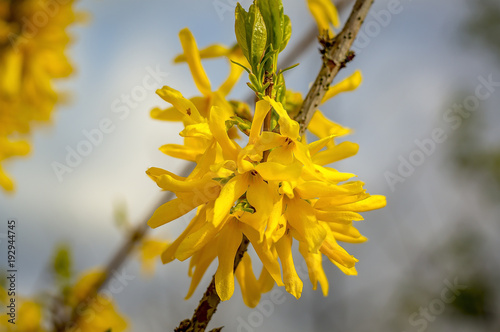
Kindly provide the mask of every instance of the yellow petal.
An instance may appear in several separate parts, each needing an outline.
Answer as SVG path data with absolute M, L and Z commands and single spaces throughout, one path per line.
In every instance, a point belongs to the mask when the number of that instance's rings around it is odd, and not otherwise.
M 326 29 L 330 38 L 334 36 L 333 30 L 331 29 L 330 24 L 336 27 L 340 25 L 338 13 L 336 8 L 331 0 L 309 0 L 307 1 L 309 9 L 315 20 L 317 24 L 319 32 L 321 35 L 325 33 Z
M 300 127 L 298 123 L 290 118 L 287 112 L 284 108 L 282 104 L 266 96 L 264 99 L 268 101 L 276 112 L 278 113 L 279 117 L 278 122 L 280 126 L 280 133 L 284 136 L 289 137 L 295 140 L 300 136 L 299 133 Z
M 226 159 L 230 159 L 236 161 L 241 148 L 237 143 L 229 138 L 226 128 L 225 121 L 229 119 L 223 115 L 224 114 L 220 108 L 216 106 L 213 106 L 210 115 L 209 125 L 212 133 L 221 147 L 224 155 Z
M 324 151 L 322 151 L 313 156 L 312 159 L 315 164 L 321 165 L 325 165 L 353 156 L 357 153 L 359 149 L 359 145 L 355 143 L 349 142 L 346 141 Z
M 315 214 L 318 220 L 335 223 L 344 224 L 349 224 L 353 221 L 360 221 L 365 219 L 361 215 L 355 212 L 349 211 L 329 211 L 315 210 Z
M 14 190 L 15 186 L 13 181 L 12 180 L 3 169 L 0 165 L 0 186 L 6 191 L 11 192 Z
M 292 200 L 287 199 L 285 210 L 285 214 L 289 223 L 307 243 L 309 251 L 313 253 L 317 253 L 327 235 L 326 231 L 317 220 L 315 214 L 314 210 L 308 202 L 296 197 Z
M 264 266 L 262 267 L 261 273 L 258 280 L 259 290 L 260 293 L 266 293 L 270 291 L 274 286 L 275 282 L 273 278 Z
M 194 229 L 198 229 L 200 226 L 206 222 L 206 205 L 202 206 L 197 212 L 196 216 L 190 221 L 188 225 L 184 230 L 177 238 L 174 242 L 169 245 L 161 255 L 162 263 L 167 264 L 175 259 L 175 254 L 179 246 L 184 240 Z
M 368 239 L 362 235 L 360 233 L 352 224 L 345 224 L 345 225 L 333 223 L 328 225 L 332 231 L 333 235 L 337 241 L 352 243 L 362 243 L 367 241 Z
M 261 100 L 256 103 L 255 111 L 251 127 L 249 138 L 249 144 L 254 144 L 259 136 L 262 129 L 263 123 L 266 116 L 271 109 L 270 103 L 265 100 Z
M 182 94 L 178 91 L 174 89 L 167 86 L 165 86 L 162 88 L 157 90 L 156 93 L 163 99 L 171 104 L 188 119 L 193 123 L 205 122 L 200 114 L 194 103 L 188 99 L 184 98 Z
M 151 118 L 158 120 L 167 121 L 179 122 L 183 120 L 185 116 L 182 112 L 178 111 L 175 107 L 171 107 L 166 109 L 162 109 L 157 107 L 151 110 L 150 113 Z
M 318 280 L 321 286 L 323 295 L 326 297 L 328 295 L 329 285 L 327 278 L 322 266 L 322 254 L 320 253 L 314 254 L 309 252 L 306 243 L 300 241 L 299 246 L 299 250 L 304 258 L 308 268 L 308 272 L 310 281 L 313 286 L 313 290 L 317 289 Z
M 349 189 L 345 187 L 324 182 L 320 181 L 308 181 L 300 184 L 295 187 L 296 192 L 300 194 L 301 198 L 306 199 L 316 198 L 321 197 L 326 197 L 337 196 L 343 194 L 349 194 Z
M 155 228 L 165 224 L 182 216 L 189 212 L 202 203 L 198 204 L 197 205 L 198 201 L 192 200 L 182 201 L 179 197 L 168 202 L 163 204 L 157 208 L 152 217 L 148 220 L 148 224 L 151 228 Z
M 219 264 L 215 276 L 215 284 L 217 293 L 222 301 L 225 301 L 230 299 L 234 291 L 234 276 L 233 272 L 234 266 L 234 260 L 238 249 L 242 240 L 242 233 L 238 226 L 238 222 L 234 219 L 226 225 L 222 231 L 219 238 L 217 251 Z
M 186 178 L 175 174 L 166 170 L 160 168 L 154 167 L 150 167 L 146 172 L 147 175 L 154 180 L 158 177 L 162 175 L 168 174 L 169 175 L 175 179 L 180 181 L 184 181 Z
M 354 203 L 340 205 L 333 208 L 336 210 L 345 211 L 364 212 L 382 208 L 386 206 L 386 200 L 385 196 L 379 195 L 373 195 L 365 199 Z
M 206 248 L 195 253 L 191 259 L 190 263 L 190 267 L 194 267 L 194 272 L 190 274 L 191 280 L 190 287 L 187 294 L 185 298 L 186 300 L 190 298 L 196 289 L 200 282 L 203 276 L 208 268 L 217 256 L 217 247 L 214 242 L 214 245 L 207 245 Z
M 205 149 L 201 147 L 191 147 L 183 145 L 173 144 L 167 144 L 162 146 L 161 146 L 159 150 L 167 155 L 172 157 L 189 161 L 195 162 L 198 156 L 202 155 L 205 151 Z
M 284 286 L 283 281 L 281 277 L 281 271 L 280 266 L 277 260 L 277 255 L 263 242 L 259 241 L 259 233 L 249 226 L 241 223 L 242 232 L 247 236 L 265 268 L 272 277 L 278 286 Z
M 178 260 L 183 261 L 190 257 L 200 250 L 205 250 L 204 247 L 211 241 L 212 241 L 217 234 L 219 228 L 215 228 L 211 223 L 205 222 L 201 227 L 195 228 L 191 231 L 179 245 L 175 253 L 175 256 Z
M 350 173 L 339 172 L 334 169 L 313 164 L 312 167 L 306 167 L 303 169 L 302 178 L 307 181 L 312 180 L 319 180 L 331 183 L 336 183 L 348 180 L 357 175 Z
M 219 197 L 216 199 L 213 214 L 214 212 L 212 224 L 216 227 L 224 220 L 237 199 L 241 197 L 247 190 L 249 184 L 246 175 L 237 175 L 227 182 L 221 190 Z
M 357 202 L 365 199 L 371 196 L 364 191 L 353 195 L 340 196 L 336 197 L 326 197 L 318 199 L 314 205 L 314 209 L 327 210 L 335 209 L 336 206 Z
M 283 269 L 283 277 L 285 285 L 286 291 L 291 294 L 298 299 L 301 297 L 303 287 L 303 283 L 299 277 L 296 271 L 294 264 L 291 250 L 292 242 L 292 237 L 289 235 L 285 235 L 276 243 L 276 247 Z
M 192 34 L 189 29 L 185 28 L 180 31 L 179 36 L 185 56 L 195 83 L 201 93 L 206 96 L 211 94 L 211 87 L 210 82 L 202 66 L 199 51 L 194 38 Z
M 326 138 L 331 136 L 336 137 L 343 136 L 349 134 L 351 130 L 340 125 L 330 120 L 323 115 L 321 111 L 316 110 L 308 126 L 308 130 L 316 136 L 320 138 Z
M 362 82 L 362 76 L 361 71 L 357 70 L 348 77 L 342 81 L 333 86 L 331 86 L 324 96 L 321 103 L 323 103 L 340 93 L 356 90 Z
M 213 44 L 201 50 L 199 50 L 199 55 L 201 59 L 206 59 L 222 57 L 228 56 L 231 51 L 231 49 L 223 45 L 219 44 Z M 174 62 L 177 63 L 186 62 L 187 58 L 185 54 L 180 54 L 175 57 Z
M 229 94 L 229 93 L 240 78 L 243 71 L 242 67 L 231 62 L 230 63 L 230 72 L 227 78 L 224 82 L 217 90 L 225 96 Z M 233 51 L 229 57 L 232 60 L 242 64 L 246 62 L 246 60 L 240 48 L 238 46 L 237 50 Z
M 260 286 L 257 280 L 253 271 L 250 255 L 246 252 L 245 253 L 235 272 L 237 280 L 240 286 L 241 291 L 243 300 L 246 305 L 251 308 L 256 307 L 259 303 L 261 297 Z
M 293 163 L 289 165 L 283 165 L 279 163 L 273 162 L 264 162 L 266 163 L 261 163 L 255 166 L 255 170 L 261 175 L 263 179 L 270 181 L 279 181 L 292 180 L 297 179 L 300 175 L 302 170 L 302 166 L 298 163 Z

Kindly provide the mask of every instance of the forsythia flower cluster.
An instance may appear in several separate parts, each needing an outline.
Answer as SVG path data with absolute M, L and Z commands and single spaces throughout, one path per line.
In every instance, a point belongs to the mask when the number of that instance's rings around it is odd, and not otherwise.
M 67 77 L 72 73 L 72 68 L 65 54 L 65 49 L 71 40 L 66 31 L 68 26 L 77 20 L 78 16 L 73 9 L 75 0 L 64 1 L 48 0 L 0 0 L 0 187 L 8 191 L 14 190 L 14 184 L 2 168 L 3 161 L 14 156 L 22 156 L 28 154 L 30 149 L 28 141 L 20 139 L 20 135 L 30 134 L 35 123 L 49 122 L 56 103 L 60 100 L 60 96 L 53 86 L 53 79 Z
M 222 300 L 228 300 L 233 294 L 235 277 L 239 282 L 245 303 L 252 307 L 258 304 L 261 294 L 270 290 L 275 283 L 299 299 L 303 285 L 295 269 L 292 248 L 293 241 L 298 242 L 299 251 L 306 261 L 313 288 L 320 284 L 325 296 L 328 291 L 328 282 L 322 267 L 323 255 L 349 276 L 356 274 L 355 264 L 358 260 L 345 251 L 338 242 L 360 243 L 366 240 L 353 225 L 353 221 L 364 220 L 360 213 L 385 206 L 385 197 L 366 193 L 362 181 L 349 181 L 355 174 L 340 172 L 326 165 L 357 154 L 358 146 L 351 142 L 335 143 L 335 138 L 347 134 L 349 130 L 325 118 L 320 111 L 316 111 L 307 129 L 319 139 L 308 144 L 305 136 L 300 135 L 299 124 L 290 117 L 302 103 L 302 95 L 288 91 L 282 103 L 266 94 L 256 102 L 252 117 L 248 105 L 241 102 L 227 100 L 226 96 L 242 71 L 232 63 L 228 80 L 218 89 L 213 91 L 200 59 L 226 55 L 231 60 L 248 65 L 237 48 L 230 49 L 217 45 L 199 51 L 190 30 L 184 29 L 179 34 L 184 53 L 176 61 L 187 61 L 195 82 L 203 96 L 186 99 L 179 91 L 167 86 L 157 91 L 158 95 L 173 106 L 165 109 L 156 108 L 150 113 L 154 119 L 183 122 L 185 129 L 179 133 L 184 139 L 184 145 L 169 144 L 162 146 L 160 150 L 170 156 L 196 162 L 196 167 L 186 178 L 159 168 L 150 168 L 146 173 L 164 190 L 174 192 L 177 197 L 159 207 L 147 223 L 155 229 L 196 209 L 196 213 L 182 233 L 161 255 L 163 263 L 191 258 L 189 271 L 192 281 L 187 297 L 191 296 L 210 264 L 217 258 L 218 266 L 215 276 L 216 290 Z M 258 278 L 253 271 L 250 255 L 245 253 L 234 274 L 233 266 L 238 249 L 244 239 L 248 239 L 264 266 Z M 341 92 L 354 90 L 361 83 L 361 73 L 355 72 L 352 76 L 330 88 L 322 102 Z M 270 111 L 274 120 L 269 131 L 262 131 L 263 124 Z M 238 139 L 246 134 L 248 139 Z
M 159 207 L 147 223 L 152 227 L 158 227 L 178 218 L 195 209 L 196 213 L 182 233 L 161 255 L 163 263 L 191 258 L 189 271 L 192 281 L 187 297 L 191 296 L 208 267 L 217 258 L 218 264 L 215 280 L 216 290 L 221 300 L 228 300 L 234 292 L 234 277 L 238 281 L 246 304 L 252 307 L 258 304 L 262 293 L 269 291 L 274 285 L 285 286 L 287 291 L 297 298 L 301 296 L 303 285 L 295 269 L 292 245 L 296 240 L 300 254 L 304 257 L 314 290 L 320 283 L 324 296 L 328 294 L 328 282 L 323 269 L 323 255 L 349 276 L 356 274 L 355 264 L 358 260 L 344 250 L 338 242 L 360 243 L 366 240 L 352 224 L 364 218 L 358 213 L 386 206 L 385 197 L 366 193 L 362 181 L 350 181 L 354 174 L 341 172 L 325 166 L 358 153 L 358 145 L 348 142 L 336 143 L 335 138 L 348 134 L 349 130 L 325 118 L 317 109 L 307 129 L 319 139 L 308 144 L 305 135 L 300 135 L 300 124 L 291 118 L 302 104 L 302 95 L 288 91 L 278 99 L 278 93 L 268 93 L 270 84 L 258 83 L 263 61 L 257 57 L 256 63 L 248 54 L 260 46 L 256 43 L 243 44 L 251 38 L 267 39 L 262 31 L 263 19 L 259 18 L 258 5 L 262 12 L 270 11 L 266 4 L 255 2 L 247 14 L 238 5 L 236 16 L 236 29 L 238 40 L 245 57 L 238 48 L 229 49 L 219 45 L 211 46 L 200 51 L 190 31 L 186 28 L 179 33 L 184 53 L 175 60 L 188 62 L 195 83 L 203 96 L 187 99 L 179 91 L 167 86 L 157 91 L 158 95 L 173 106 L 165 109 L 156 108 L 150 113 L 154 119 L 170 121 L 181 121 L 185 128 L 179 133 L 184 139 L 184 145 L 166 144 L 159 149 L 167 155 L 195 162 L 197 167 L 185 178 L 159 168 L 150 168 L 146 173 L 164 190 L 174 192 L 177 197 Z M 234 62 L 240 63 L 242 68 L 252 65 L 251 82 L 251 86 L 259 98 L 251 115 L 249 106 L 242 102 L 226 100 L 226 96 L 242 72 Z M 215 92 L 201 64 L 202 59 L 226 55 L 232 62 L 229 77 Z M 250 256 L 246 252 L 233 274 L 235 257 L 241 244 L 247 239 L 264 265 L 258 278 L 254 273 Z M 361 83 L 361 74 L 357 71 L 348 78 L 328 90 L 323 102 L 339 93 L 355 89 Z M 326 1 L 308 1 L 315 9 Z M 318 25 L 322 30 L 321 23 L 328 24 L 333 22 L 324 17 Z M 266 52 L 273 51 L 273 46 L 266 46 Z M 266 94 L 259 93 L 259 88 L 266 89 Z

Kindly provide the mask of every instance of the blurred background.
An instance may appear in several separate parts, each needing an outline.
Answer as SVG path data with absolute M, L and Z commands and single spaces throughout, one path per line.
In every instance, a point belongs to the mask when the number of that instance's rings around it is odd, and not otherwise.
M 495 0 L 462 1 L 452 0 L 390 1 L 378 0 L 374 6 L 354 47 L 358 54 L 337 80 L 361 68 L 365 80 L 358 90 L 334 98 L 320 109 L 331 119 L 355 131 L 346 139 L 360 144 L 359 154 L 334 165 L 338 170 L 356 173 L 370 193 L 387 195 L 387 208 L 364 214 L 365 219 L 356 226 L 371 241 L 344 247 L 359 260 L 357 277 L 345 276 L 328 262 L 324 264 L 330 283 L 330 294 L 325 299 L 304 277 L 304 291 L 299 301 L 283 291 L 285 300 L 268 311 L 245 307 L 238 287 L 230 302 L 221 304 L 210 326 L 224 326 L 227 331 L 500 331 L 500 204 L 500 38 L 500 4 Z M 164 196 L 144 172 L 151 165 L 179 172 L 185 164 L 158 151 L 162 144 L 180 142 L 180 125 L 152 120 L 149 115 L 150 108 L 167 106 L 152 90 L 139 87 L 170 85 L 188 97 L 198 94 L 186 64 L 174 65 L 172 59 L 182 51 L 177 35 L 179 30 L 189 26 L 201 48 L 213 43 L 234 44 L 234 0 L 184 1 L 80 0 L 76 8 L 90 13 L 91 21 L 70 28 L 75 41 L 67 52 L 77 71 L 71 78 L 57 82 L 59 89 L 70 92 L 70 100 L 58 108 L 51 124 L 36 129 L 32 136 L 32 152 L 28 159 L 14 159 L 4 166 L 18 184 L 14 195 L 0 194 L 0 219 L 17 219 L 18 292 L 30 297 L 52 286 L 50 267 L 56 245 L 67 242 L 71 248 L 76 273 L 107 262 L 124 238 L 124 231 L 117 219 L 135 224 L 145 222 Z M 135 278 L 114 298 L 120 311 L 128 317 L 131 331 L 170 331 L 193 312 L 215 269 L 213 265 L 190 300 L 183 300 L 190 283 L 187 263 L 157 264 L 154 275 L 144 275 L 137 259 L 131 259 L 122 269 Z M 315 44 L 295 58 L 301 65 L 286 74 L 287 88 L 306 93 L 320 66 L 319 44 Z M 286 57 L 315 24 L 303 0 L 284 0 L 285 13 L 291 17 L 293 32 Z M 76 150 L 88 132 L 101 127 L 103 121 L 111 123 L 109 132 L 70 171 L 58 176 L 53 163 L 65 163 L 70 149 Z M 203 62 L 214 87 L 225 79 L 229 67 L 224 59 Z M 188 218 L 150 232 L 156 237 L 174 240 Z M 236 99 L 247 99 L 249 92 L 244 77 L 229 96 Z M 350 10 L 349 5 L 341 14 L 344 23 Z M 144 85 L 147 75 L 159 78 Z M 2 254 L 6 251 L 6 242 L 1 239 Z M 252 1 L 244 0 L 241 4 L 247 8 Z

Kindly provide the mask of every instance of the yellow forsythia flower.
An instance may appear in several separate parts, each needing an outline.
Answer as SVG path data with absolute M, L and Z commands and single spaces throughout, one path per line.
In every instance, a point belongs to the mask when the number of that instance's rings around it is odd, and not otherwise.
M 184 145 L 161 147 L 169 155 L 196 162 L 196 167 L 186 178 L 159 168 L 150 168 L 147 173 L 161 189 L 174 192 L 177 197 L 159 207 L 147 223 L 155 229 L 196 209 L 196 214 L 178 238 L 161 255 L 163 263 L 191 258 L 189 271 L 192 281 L 187 297 L 192 295 L 209 265 L 217 258 L 218 266 L 215 278 L 217 293 L 222 300 L 228 300 L 233 294 L 235 276 L 240 285 L 245 303 L 252 307 L 258 304 L 261 294 L 270 290 L 274 284 L 285 287 L 288 292 L 299 298 L 302 292 L 302 282 L 296 272 L 291 248 L 294 240 L 299 242 L 299 251 L 306 261 L 314 290 L 320 283 L 325 297 L 328 292 L 328 283 L 322 265 L 323 254 L 348 276 L 356 274 L 355 264 L 357 260 L 340 246 L 338 242 L 360 243 L 366 240 L 353 225 L 353 221 L 364 220 L 359 213 L 383 207 L 386 203 L 384 196 L 367 194 L 361 181 L 349 181 L 355 174 L 339 172 L 327 165 L 354 155 L 358 150 L 357 144 L 346 142 L 336 144 L 334 138 L 347 134 L 349 130 L 325 118 L 320 111 L 316 111 L 311 123 L 311 132 L 320 139 L 308 144 L 299 132 L 299 124 L 289 117 L 301 103 L 301 95 L 289 93 L 289 101 L 283 104 L 267 97 L 257 102 L 247 130 L 241 130 L 248 135 L 248 140 L 236 140 L 233 132 L 236 127 L 233 121 L 238 112 L 232 103 L 225 100 L 225 94 L 213 91 L 201 64 L 202 53 L 207 58 L 209 51 L 199 51 L 188 29 L 180 33 L 185 55 L 176 58 L 188 62 L 197 87 L 204 97 L 187 99 L 178 91 L 170 87 L 164 87 L 157 91 L 158 95 L 174 106 L 165 110 L 153 109 L 153 118 L 182 121 L 186 128 L 180 133 L 184 138 Z M 250 257 L 246 252 L 237 270 L 233 272 L 234 259 L 244 235 L 249 240 L 263 264 L 260 276 L 255 277 Z M 361 83 L 361 73 L 355 72 L 352 76 L 332 87 L 323 101 L 339 93 L 355 89 Z M 264 119 L 271 109 L 278 115 L 278 124 L 273 131 L 262 131 Z M 225 54 L 221 47 L 211 47 L 215 54 Z
M 125 331 L 127 327 L 127 321 L 116 310 L 111 300 L 108 296 L 98 295 L 89 303 L 87 301 L 87 306 L 85 310 L 79 313 L 80 315 L 77 321 L 77 326 L 73 327 L 70 331 L 81 332 L 85 332 L 106 331 L 110 330 L 114 332 L 118 332 Z M 102 275 L 103 272 L 98 270 L 94 270 L 86 273 L 78 280 L 73 289 L 70 304 L 75 306 L 85 300 L 85 297 L 89 290 Z
M 160 241 L 155 239 L 149 238 L 145 238 L 147 239 L 142 240 L 139 247 L 140 258 L 142 265 L 142 270 L 147 273 L 151 273 L 154 272 L 154 265 L 156 261 L 161 255 L 164 250 L 168 247 L 168 243 L 164 241 Z
M 73 8 L 75 0 L 61 2 L 49 0 L 24 0 L 12 1 L 0 0 L 0 140 L 18 140 L 18 136 L 30 134 L 33 126 L 39 123 L 50 121 L 56 103 L 60 101 L 61 96 L 54 88 L 54 79 L 70 76 L 73 70 L 65 54 L 66 47 L 71 40 L 66 31 L 69 26 L 79 18 Z M 14 189 L 13 183 L 0 167 L 0 186 L 9 192 Z M 0 163 L 5 159 L 5 145 L 0 144 Z M 14 153 L 9 156 L 24 155 L 28 150 L 23 148 L 21 153 Z
M 317 24 L 320 35 L 327 33 L 330 38 L 334 36 L 335 34 L 332 28 L 332 24 L 335 28 L 339 28 L 339 19 L 338 12 L 335 6 L 331 0 L 307 0 L 308 7 L 315 20 Z

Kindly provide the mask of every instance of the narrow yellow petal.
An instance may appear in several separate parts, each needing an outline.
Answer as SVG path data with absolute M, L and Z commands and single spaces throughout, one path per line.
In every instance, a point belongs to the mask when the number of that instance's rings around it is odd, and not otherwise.
M 203 49 L 199 50 L 199 55 L 201 59 L 208 59 L 228 56 L 231 51 L 231 49 L 223 45 L 219 44 L 213 44 Z M 174 62 L 177 63 L 186 62 L 187 58 L 185 54 L 183 53 L 184 54 L 180 54 L 175 57 Z
M 197 212 L 196 216 L 190 221 L 188 225 L 178 237 L 175 241 L 170 244 L 161 255 L 162 263 L 167 264 L 175 259 L 175 254 L 179 246 L 190 233 L 195 229 L 199 229 L 202 224 L 206 222 L 206 205 L 202 206 Z
M 260 286 L 253 271 L 250 255 L 246 251 L 245 253 L 235 272 L 238 283 L 239 283 L 244 303 L 249 307 L 252 308 L 256 307 L 259 303 L 261 297 Z
M 332 136 L 335 137 L 343 136 L 349 134 L 351 130 L 340 125 L 332 121 L 325 117 L 321 111 L 316 110 L 308 126 L 308 130 L 316 136 L 322 139 Z
M 266 96 L 264 99 L 268 101 L 276 112 L 278 113 L 279 117 L 278 122 L 280 126 L 280 133 L 284 136 L 289 137 L 295 140 L 300 136 L 299 133 L 300 127 L 298 123 L 290 118 L 287 112 L 284 108 L 282 104 Z
M 191 259 L 190 266 L 193 261 L 194 271 L 191 275 L 191 281 L 189 289 L 185 299 L 189 299 L 193 294 L 200 282 L 203 276 L 208 268 L 217 256 L 217 247 L 214 242 L 214 245 L 207 245 L 206 248 L 195 253 Z
M 292 237 L 289 235 L 285 235 L 276 243 L 276 247 L 283 269 L 283 277 L 285 285 L 286 291 L 291 294 L 298 299 L 301 297 L 303 287 L 303 283 L 299 277 L 296 271 L 293 260 L 291 248 L 292 246 Z
M 308 202 L 296 197 L 292 200 L 288 199 L 286 201 L 285 214 L 289 223 L 301 236 L 307 243 L 310 252 L 317 253 L 327 235 L 326 231 L 317 220 L 315 214 L 314 210 Z
M 322 151 L 313 156 L 312 159 L 315 164 L 321 165 L 325 165 L 353 156 L 358 152 L 359 148 L 358 144 L 346 141 L 324 151 Z
M 255 170 L 261 175 L 263 179 L 270 181 L 279 181 L 292 180 L 297 179 L 300 175 L 302 170 L 302 166 L 298 163 L 293 163 L 289 165 L 283 165 L 279 163 L 273 162 L 264 162 L 266 163 L 261 163 L 255 166 Z
M 304 258 L 308 268 L 308 272 L 310 281 L 316 291 L 318 280 L 321 286 L 323 295 L 326 297 L 328 295 L 329 285 L 327 278 L 322 266 L 322 254 L 318 253 L 314 254 L 309 252 L 306 243 L 300 241 L 299 246 L 299 250 Z
M 202 203 L 198 204 L 198 201 L 190 200 L 184 201 L 178 198 L 177 198 L 163 204 L 157 208 L 152 217 L 148 220 L 148 224 L 151 228 L 155 228 L 163 225 L 184 215 Z
M 174 89 L 167 86 L 165 86 L 162 88 L 157 90 L 156 93 L 163 99 L 171 104 L 188 119 L 193 123 L 203 122 L 204 120 L 200 114 L 194 103 L 190 100 L 183 97 L 183 96 L 179 91 Z
M 238 222 L 233 218 L 223 229 L 219 237 L 217 252 L 219 264 L 215 276 L 215 284 L 217 293 L 222 301 L 225 301 L 230 299 L 234 291 L 234 276 L 233 272 L 236 253 L 242 241 L 242 233 L 238 226 Z
M 263 123 L 266 116 L 271 109 L 271 106 L 269 102 L 265 100 L 261 100 L 256 103 L 255 111 L 250 132 L 249 139 L 249 144 L 254 144 L 259 136 L 262 129 Z
M 331 86 L 324 96 L 321 103 L 323 103 L 340 93 L 356 90 L 362 82 L 362 75 L 360 70 L 356 70 L 355 72 L 348 77 L 342 81 L 333 86 Z
M 213 135 L 221 147 L 225 158 L 236 161 L 241 148 L 237 143 L 229 138 L 226 128 L 225 121 L 229 119 L 225 115 L 220 108 L 215 105 L 210 112 L 210 118 L 209 123 L 210 129 Z
M 182 112 L 178 111 L 175 107 L 171 107 L 166 109 L 162 109 L 157 107 L 151 110 L 150 113 L 151 118 L 158 120 L 167 121 L 179 122 L 183 120 L 185 116 Z
M 237 175 L 225 184 L 223 188 L 222 188 L 218 198 L 216 199 L 213 214 L 214 212 L 212 223 L 216 227 L 226 218 L 231 208 L 234 204 L 236 200 L 246 192 L 249 184 L 246 175 Z
M 242 231 L 247 237 L 250 241 L 252 245 L 267 271 L 272 277 L 278 286 L 284 286 L 283 281 L 281 277 L 281 271 L 280 266 L 277 260 L 277 255 L 263 242 L 259 241 L 259 233 L 249 226 L 241 223 Z
M 270 291 L 274 286 L 275 282 L 273 278 L 264 266 L 262 267 L 261 273 L 258 280 L 259 289 L 260 293 L 266 293 Z
M 315 210 L 315 214 L 318 220 L 334 223 L 343 224 L 349 224 L 353 221 L 360 221 L 365 219 L 358 213 L 350 211 L 329 211 Z
M 192 34 L 189 29 L 185 28 L 180 31 L 179 36 L 185 56 L 195 83 L 201 93 L 206 96 L 211 94 L 211 87 L 210 82 L 204 70 L 202 65 L 199 51 L 194 38 Z
M 175 253 L 175 256 L 178 260 L 183 261 L 190 257 L 200 250 L 205 250 L 204 248 L 208 243 L 214 239 L 218 232 L 218 228 L 215 228 L 212 224 L 207 222 L 202 225 L 201 227 L 195 228 L 191 231 L 179 245 Z
M 381 195 L 373 195 L 365 199 L 354 203 L 341 205 L 334 207 L 335 210 L 344 211 L 364 212 L 382 208 L 386 206 L 386 197 Z

